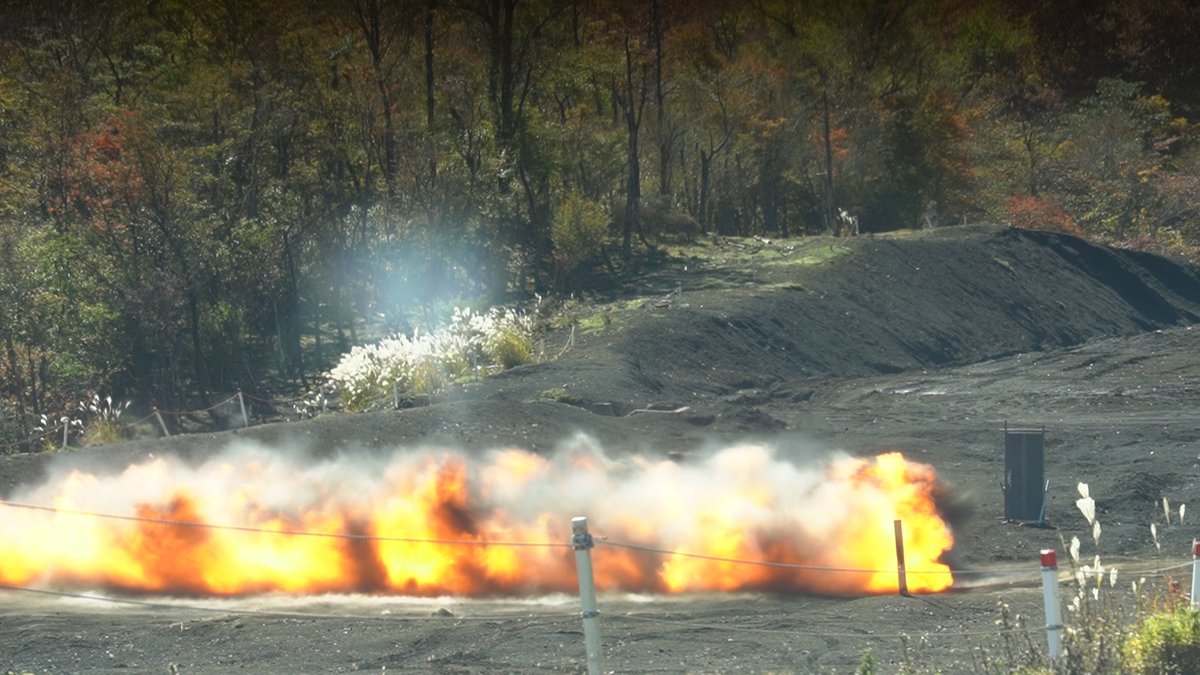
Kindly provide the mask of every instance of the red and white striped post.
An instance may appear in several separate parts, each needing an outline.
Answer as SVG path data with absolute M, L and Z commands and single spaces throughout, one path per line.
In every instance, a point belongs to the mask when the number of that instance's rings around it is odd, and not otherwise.
M 1200 602 L 1200 540 L 1193 539 L 1193 568 L 1191 594 L 1191 605 L 1194 609 Z
M 579 583 L 586 654 L 589 675 L 599 675 L 604 672 L 598 624 L 599 613 L 597 607 L 593 571 L 590 550 L 595 544 L 588 530 L 586 517 L 574 517 L 572 521 L 572 546 L 575 552 L 577 571 Z
M 1062 654 L 1062 634 L 1063 630 L 1057 573 L 1056 554 L 1055 549 L 1041 549 L 1040 556 L 1042 574 L 1048 648 L 1049 657 L 1052 663 L 1058 661 Z

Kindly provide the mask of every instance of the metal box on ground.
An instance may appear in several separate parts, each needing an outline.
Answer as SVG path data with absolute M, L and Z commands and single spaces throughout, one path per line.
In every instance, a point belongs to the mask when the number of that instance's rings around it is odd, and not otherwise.
M 1045 506 L 1047 487 L 1044 477 L 1044 449 L 1045 429 L 1023 429 L 1009 428 L 1006 421 L 1004 429 L 1005 471 L 1003 487 L 1006 520 L 1040 524 L 1045 522 Z

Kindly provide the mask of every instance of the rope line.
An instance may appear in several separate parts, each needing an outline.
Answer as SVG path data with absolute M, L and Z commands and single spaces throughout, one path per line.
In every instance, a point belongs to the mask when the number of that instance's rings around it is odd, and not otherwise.
M 210 523 L 198 521 L 105 513 L 0 500 L 0 506 L 57 514 L 174 526 L 287 536 L 325 538 L 358 541 L 368 541 L 435 544 L 440 545 L 527 548 L 572 548 L 571 543 L 491 540 L 474 540 L 393 536 L 267 528 L 254 526 Z M 597 536 L 596 543 L 630 550 L 735 564 L 819 572 L 871 574 L 896 574 L 896 568 L 877 569 L 814 565 L 733 558 L 674 550 L 613 540 Z M 1020 569 L 1015 570 L 953 569 L 943 571 L 905 569 L 906 574 L 948 574 L 961 576 L 978 575 L 1006 576 L 1011 579 L 1034 578 L 1040 572 Z M 1192 566 L 1193 562 L 1182 562 L 1166 566 L 1151 568 L 1123 568 L 1116 564 L 1106 567 L 1106 571 L 1113 568 L 1126 575 L 1158 574 Z M 1074 580 L 1074 575 L 1064 575 L 1059 583 L 1069 583 Z
M 1105 576 L 1108 576 L 1110 570 L 1116 568 L 1120 576 L 1152 574 L 1159 574 L 1170 571 L 1194 566 L 1194 562 L 1189 561 L 1170 565 L 1164 567 L 1148 568 L 1143 569 L 1122 567 L 1120 563 L 1111 564 L 1103 567 Z M 1095 575 L 1095 569 L 1084 575 L 1089 578 Z M 1073 580 L 1073 576 L 1068 580 Z
M 311 394 L 296 397 L 287 399 L 273 399 L 261 398 L 250 394 L 243 391 L 242 394 L 244 398 L 254 401 L 270 405 L 284 405 L 298 402 L 306 400 Z
M 1195 566 L 1194 560 L 1193 562 L 1185 562 L 1179 563 L 1165 567 L 1156 568 L 1140 571 L 1136 570 L 1120 570 L 1119 573 L 1124 572 L 1127 574 L 1135 573 L 1142 574 L 1160 574 L 1164 572 Z
M 719 562 L 812 571 L 876 574 L 893 574 L 897 573 L 897 568 L 881 569 L 871 569 L 813 565 L 768 561 L 758 561 L 679 551 L 639 544 L 628 543 L 597 536 L 595 542 L 621 548 L 650 552 L 674 556 L 694 558 Z M 906 569 L 906 574 L 952 574 L 960 570 L 914 570 Z M 986 572 L 976 571 L 981 574 Z
M 212 411 L 236 399 L 238 395 L 236 393 L 229 397 L 208 407 L 189 411 L 174 411 L 164 410 L 160 408 L 156 408 L 158 413 L 179 416 L 183 416 Z
M 64 423 L 60 423 L 52 427 L 47 428 L 21 440 L 7 442 L 0 446 L 5 448 L 16 447 L 30 443 L 49 435 L 62 429 Z
M 60 423 L 37 432 L 21 440 L 0 443 L 0 448 L 6 448 L 17 447 L 37 440 L 59 431 L 63 428 L 64 424 Z M 120 425 L 129 426 L 135 426 L 148 421 L 154 417 L 154 412 L 142 418 L 131 422 L 119 422 Z
M 670 625 L 691 629 L 699 628 L 733 632 L 740 632 L 823 638 L 837 637 L 842 638 L 899 639 L 906 637 L 913 637 L 914 633 L 897 633 L 893 634 L 857 632 L 813 632 L 809 631 L 747 627 L 728 624 L 711 624 L 688 621 L 680 621 L 628 614 L 602 614 L 605 619 L 624 619 L 632 621 Z M 1046 627 L 1032 628 L 1027 627 L 973 631 L 919 632 L 920 636 L 970 637 L 991 636 L 1007 633 L 1024 634 L 1042 633 Z
M 562 548 L 571 548 L 569 543 L 472 540 L 385 536 L 331 532 L 320 532 L 208 523 L 199 521 L 194 521 L 112 514 L 20 503 L 0 499 L 0 506 L 60 514 L 174 526 L 291 536 L 341 539 L 357 541 L 370 541 L 475 546 Z

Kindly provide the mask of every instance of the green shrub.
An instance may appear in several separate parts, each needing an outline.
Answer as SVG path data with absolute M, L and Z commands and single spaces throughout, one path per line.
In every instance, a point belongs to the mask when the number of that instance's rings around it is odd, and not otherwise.
M 551 233 L 552 242 L 563 274 L 573 274 L 582 264 L 600 253 L 608 232 L 609 218 L 602 204 L 587 199 L 576 191 L 568 194 L 555 210 Z
M 490 336 L 485 345 L 485 350 L 489 359 L 505 369 L 533 362 L 533 349 L 532 340 L 527 332 L 512 328 L 502 328 Z
M 1136 625 L 1124 648 L 1124 664 L 1126 673 L 1168 673 L 1173 674 L 1200 673 L 1200 611 L 1192 608 L 1181 608 L 1172 612 L 1155 614 L 1147 617 Z
M 878 663 L 872 650 L 868 647 L 862 654 L 858 665 L 855 671 L 855 675 L 878 675 Z
M 124 426 L 115 421 L 99 419 L 89 424 L 83 434 L 82 444 L 86 446 L 107 445 L 119 442 L 127 436 Z

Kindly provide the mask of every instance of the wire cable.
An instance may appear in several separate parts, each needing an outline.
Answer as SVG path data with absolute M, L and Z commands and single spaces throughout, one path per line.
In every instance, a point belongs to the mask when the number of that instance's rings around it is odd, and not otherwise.
M 164 410 L 160 408 L 155 408 L 158 413 L 179 416 L 183 416 L 212 411 L 234 400 L 238 397 L 237 392 L 235 394 L 208 407 L 189 411 L 174 411 Z
M 313 394 L 308 394 L 287 399 L 273 399 L 261 398 L 242 391 L 243 397 L 249 400 L 270 405 L 285 405 L 303 401 L 309 398 Z
M 321 532 L 209 523 L 205 522 L 103 513 L 13 502 L 0 499 L 0 506 L 59 514 L 155 524 L 161 525 L 279 535 L 341 539 L 345 540 L 435 544 L 444 545 L 557 548 L 571 548 L 570 543 L 472 540 L 386 536 L 333 532 Z
M 544 542 L 410 537 L 268 528 L 255 526 L 211 523 L 198 521 L 105 513 L 0 500 L 0 506 L 57 514 L 163 525 L 288 536 L 328 538 L 345 540 L 435 544 L 439 545 L 553 548 L 570 548 L 572 544 L 564 542 Z M 820 572 L 867 574 L 895 574 L 896 568 L 877 569 L 815 565 L 743 559 L 688 552 L 618 541 L 597 535 L 594 542 L 623 549 L 734 564 Z M 1000 575 L 1012 578 L 1036 577 L 1038 571 L 1014 570 L 957 569 L 941 570 L 917 570 L 905 569 L 906 574 L 945 574 L 962 576 L 977 575 Z M 1118 565 L 1110 565 L 1106 569 L 1116 568 L 1126 574 L 1158 574 L 1191 566 L 1191 561 L 1166 566 L 1143 569 L 1122 568 Z M 1064 575 L 1060 582 L 1067 583 L 1073 579 L 1073 575 Z
M 12 441 L 0 445 L 0 447 L 10 448 L 22 446 L 47 436 L 62 429 L 63 422 L 53 426 L 37 432 L 30 436 L 26 437 L 22 440 Z
M 615 547 L 674 556 L 684 557 L 737 564 L 815 571 L 873 574 L 893 574 L 897 572 L 896 568 L 882 569 L 871 569 L 814 565 L 768 561 L 758 561 L 679 551 L 639 544 L 628 543 L 609 539 L 605 537 L 595 536 L 595 542 L 599 544 L 606 544 Z M 906 570 L 906 574 L 953 574 L 955 570 Z
M 605 619 L 623 619 L 638 622 L 654 623 L 692 629 L 698 628 L 732 632 L 740 632 L 823 638 L 859 638 L 882 639 L 900 639 L 914 636 L 914 633 L 897 633 L 893 634 L 856 632 L 814 632 L 810 631 L 747 627 L 725 623 L 715 624 L 687 621 L 680 621 L 628 614 L 602 614 Z M 967 637 L 990 636 L 1006 633 L 1039 633 L 1045 631 L 1041 628 L 1014 628 L 971 631 L 920 632 L 915 635 L 926 636 Z

